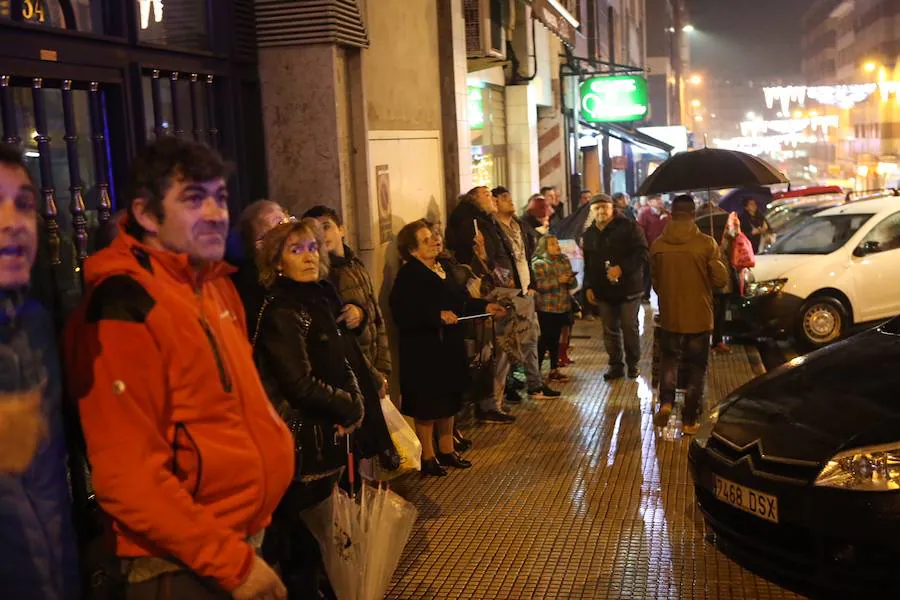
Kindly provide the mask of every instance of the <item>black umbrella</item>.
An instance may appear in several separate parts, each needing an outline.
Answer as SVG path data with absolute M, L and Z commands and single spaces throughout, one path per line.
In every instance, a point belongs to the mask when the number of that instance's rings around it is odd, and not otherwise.
M 731 213 L 722 211 L 723 212 L 711 212 L 705 215 L 699 216 L 695 219 L 695 223 L 703 234 L 708 235 L 719 243 L 722 239 Z
M 703 189 L 715 189 L 769 185 L 789 182 L 785 175 L 760 158 L 741 152 L 729 150 L 704 148 L 699 150 L 678 153 L 661 164 L 641 185 L 635 195 L 643 196 Z
M 567 240 L 571 239 L 578 240 L 582 237 L 588 220 L 590 216 L 590 204 L 584 204 L 576 209 L 572 214 L 551 225 L 551 233 L 561 240 Z

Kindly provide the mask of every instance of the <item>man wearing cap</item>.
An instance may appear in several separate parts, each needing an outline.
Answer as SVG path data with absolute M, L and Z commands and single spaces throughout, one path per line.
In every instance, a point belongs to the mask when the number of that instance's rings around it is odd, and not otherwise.
M 603 378 L 608 381 L 619 379 L 627 374 L 630 379 L 639 377 L 640 343 L 638 313 L 644 290 L 644 279 L 649 266 L 648 247 L 643 233 L 637 223 L 625 217 L 616 214 L 612 198 L 608 195 L 600 193 L 591 200 L 591 215 L 593 223 L 584 234 L 583 243 L 585 266 L 585 285 L 588 302 L 596 306 L 604 326 L 604 343 L 609 359 L 609 369 Z

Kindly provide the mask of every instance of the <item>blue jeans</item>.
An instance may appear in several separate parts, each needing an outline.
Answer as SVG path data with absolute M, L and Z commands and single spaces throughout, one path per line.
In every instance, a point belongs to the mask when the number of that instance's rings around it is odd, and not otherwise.
M 615 304 L 601 301 L 597 307 L 604 327 L 604 345 L 609 358 L 609 365 L 611 369 L 622 370 L 626 365 L 630 368 L 637 368 L 641 355 L 640 338 L 638 316 L 642 297 L 638 297 Z

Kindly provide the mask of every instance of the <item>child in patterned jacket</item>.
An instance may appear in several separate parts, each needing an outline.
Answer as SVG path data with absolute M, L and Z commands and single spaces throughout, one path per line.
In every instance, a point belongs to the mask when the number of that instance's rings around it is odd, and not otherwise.
M 568 323 L 571 301 L 570 291 L 577 287 L 577 280 L 567 257 L 561 251 L 558 239 L 554 236 L 548 235 L 538 240 L 532 265 L 537 291 L 536 304 L 541 333 L 539 344 L 539 363 L 542 364 L 546 353 L 550 353 L 550 368 L 549 381 L 565 382 L 569 379 L 559 371 L 559 358 L 560 338 L 562 330 Z

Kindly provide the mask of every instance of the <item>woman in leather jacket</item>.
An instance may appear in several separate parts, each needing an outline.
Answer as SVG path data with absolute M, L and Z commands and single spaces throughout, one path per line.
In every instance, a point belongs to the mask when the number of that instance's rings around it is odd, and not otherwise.
M 265 558 L 280 565 L 284 581 L 292 598 L 318 597 L 319 581 L 325 577 L 318 545 L 299 517 L 300 512 L 326 500 L 347 462 L 347 435 L 361 424 L 364 411 L 359 383 L 347 359 L 344 339 L 347 335 L 337 320 L 341 307 L 336 290 L 324 280 L 316 231 L 309 222 L 287 222 L 274 227 L 263 239 L 257 254 L 261 283 L 269 290 L 259 315 L 254 338 L 254 352 L 259 371 L 271 400 L 292 430 L 297 448 L 297 470 L 294 481 L 275 514 L 272 527 L 266 533 Z

